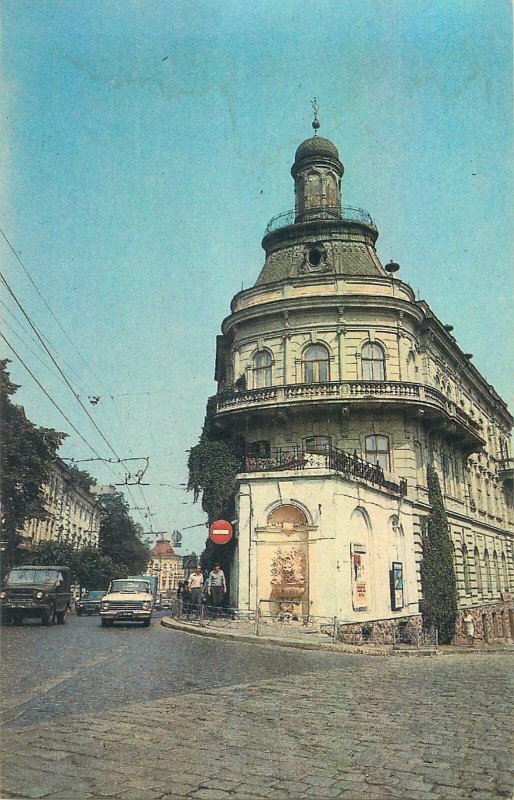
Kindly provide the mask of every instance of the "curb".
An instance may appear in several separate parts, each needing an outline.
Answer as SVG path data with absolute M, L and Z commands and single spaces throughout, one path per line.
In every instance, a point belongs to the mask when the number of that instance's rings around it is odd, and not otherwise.
M 395 651 L 391 649 L 377 649 L 369 651 L 359 647 L 350 647 L 340 644 L 313 642 L 306 642 L 295 640 L 286 640 L 269 636 L 263 637 L 250 634 L 239 634 L 205 628 L 177 621 L 170 617 L 161 618 L 161 626 L 193 635 L 215 638 L 264 646 L 283 647 L 314 651 L 322 651 L 347 655 L 367 655 L 372 656 L 433 657 L 439 654 L 435 649 L 419 650 L 409 650 Z

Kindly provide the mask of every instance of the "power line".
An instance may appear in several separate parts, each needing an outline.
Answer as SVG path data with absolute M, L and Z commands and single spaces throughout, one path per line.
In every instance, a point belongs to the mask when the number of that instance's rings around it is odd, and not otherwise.
M 94 371 L 83 356 L 72 339 L 62 325 L 47 301 L 44 297 L 30 274 L 16 251 L 3 230 L 0 227 L 0 232 L 5 240 L 16 259 L 29 279 L 35 290 L 67 339 L 73 347 L 83 362 L 93 375 L 98 382 L 101 383 L 100 379 L 95 375 Z
M 4 276 L 0 272 L 0 277 L 11 295 L 43 345 L 45 350 L 48 354 L 68 387 L 77 401 L 104 441 L 117 458 L 121 460 L 118 454 L 107 439 L 91 415 L 78 396 L 57 362 L 48 348 L 45 344 L 38 330 L 12 290 Z

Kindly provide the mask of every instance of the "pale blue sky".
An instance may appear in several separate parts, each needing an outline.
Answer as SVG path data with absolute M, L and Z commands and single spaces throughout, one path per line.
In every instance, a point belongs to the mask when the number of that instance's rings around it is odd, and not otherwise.
M 6 116 L 2 154 L 5 198 L 0 224 L 54 311 L 95 373 L 86 367 L 54 321 L 3 241 L 1 259 L 21 302 L 69 366 L 63 367 L 85 401 L 92 393 L 103 398 L 88 410 L 120 454 L 151 456 L 150 483 L 185 483 L 187 449 L 198 440 L 207 396 L 213 392 L 215 338 L 234 292 L 254 282 L 262 265 L 261 235 L 269 218 L 293 206 L 293 186 L 289 171 L 297 145 L 311 134 L 310 98 L 318 96 L 322 135 L 335 141 L 344 164 L 343 203 L 368 209 L 379 226 L 378 250 L 383 262 L 392 258 L 401 264 L 400 276 L 425 298 L 442 321 L 452 324 L 462 350 L 474 353 L 474 363 L 508 402 L 512 401 L 513 350 L 510 317 L 512 289 L 512 10 L 508 0 L 390 0 L 214 2 L 3 0 L 2 84 Z M 62 380 L 49 368 L 14 333 L 27 337 L 7 312 L 5 334 L 90 443 L 103 455 L 107 449 Z M 171 530 L 203 521 L 202 509 L 181 491 L 153 485 L 144 489 L 156 530 Z M 35 422 L 67 430 L 67 425 L 13 357 L 12 375 L 22 386 L 17 397 Z M 77 459 L 93 455 L 73 434 L 61 452 Z M 200 527 L 184 535 L 185 549 L 201 546 L 206 534 Z M 90 467 L 101 483 L 114 478 L 103 466 Z M 139 490 L 132 490 L 138 506 L 145 505 Z

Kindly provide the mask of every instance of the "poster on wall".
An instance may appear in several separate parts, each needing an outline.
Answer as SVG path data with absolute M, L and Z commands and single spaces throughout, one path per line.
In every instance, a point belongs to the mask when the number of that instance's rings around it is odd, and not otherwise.
M 358 611 L 367 610 L 368 601 L 367 598 L 367 579 L 368 565 L 366 549 L 364 545 L 354 543 L 351 547 L 352 586 L 352 598 L 353 610 Z
M 403 584 L 403 566 L 401 562 L 392 562 L 392 568 L 390 572 L 391 588 L 391 606 L 393 611 L 399 610 L 404 607 Z

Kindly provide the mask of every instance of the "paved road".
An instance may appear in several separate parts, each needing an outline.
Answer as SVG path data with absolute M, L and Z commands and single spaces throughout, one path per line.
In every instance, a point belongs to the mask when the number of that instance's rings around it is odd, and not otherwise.
M 511 766 L 513 688 L 511 655 L 457 655 L 434 658 L 391 658 L 345 655 L 281 649 L 201 638 L 165 629 L 156 618 L 149 629 L 130 626 L 101 630 L 98 617 L 82 618 L 70 617 L 64 627 L 41 628 L 37 623 L 2 629 L 2 800 L 6 798 L 119 798 L 123 800 L 301 800 L 398 798 L 402 800 L 487 800 L 510 797 L 513 788 Z

